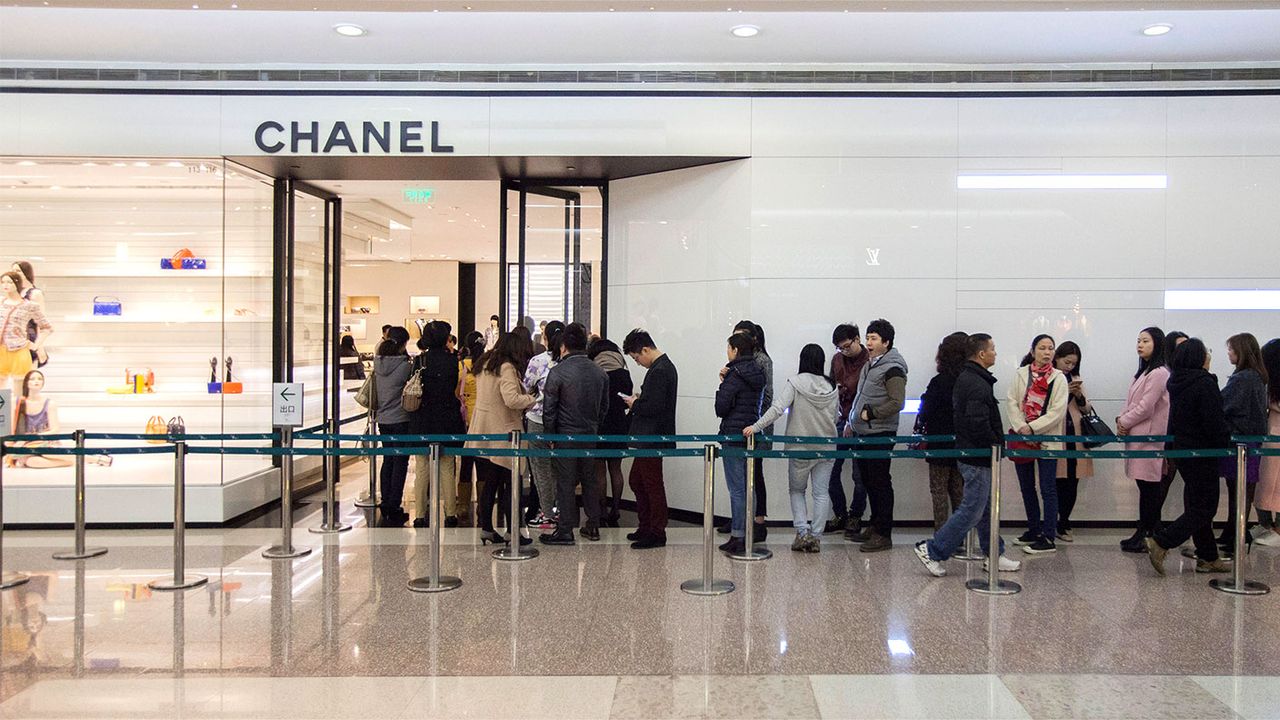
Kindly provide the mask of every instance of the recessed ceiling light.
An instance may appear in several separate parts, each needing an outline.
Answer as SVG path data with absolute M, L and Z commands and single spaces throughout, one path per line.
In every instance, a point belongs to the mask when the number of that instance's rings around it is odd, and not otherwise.
M 347 37 L 360 37 L 368 34 L 367 29 L 362 26 L 351 23 L 340 23 L 333 26 L 333 30 L 340 35 Z
M 1147 36 L 1159 36 L 1169 33 L 1172 29 L 1172 25 L 1168 23 L 1157 23 L 1144 27 L 1142 33 Z
M 760 33 L 760 28 L 753 25 L 739 25 L 731 28 L 731 34 L 735 36 L 735 37 L 744 38 L 754 37 Z

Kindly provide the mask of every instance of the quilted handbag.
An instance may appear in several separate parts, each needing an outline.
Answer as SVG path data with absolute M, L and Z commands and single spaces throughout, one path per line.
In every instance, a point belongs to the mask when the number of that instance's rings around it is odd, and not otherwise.
M 93 299 L 93 316 L 118 316 L 122 315 L 122 305 L 119 299 L 113 296 L 95 296 Z
M 146 424 L 144 432 L 149 435 L 165 435 L 168 431 L 168 423 L 160 416 L 156 415 L 149 418 Z M 165 441 L 161 439 L 148 439 L 147 442 L 153 444 L 164 444 Z
M 181 416 L 175 416 L 169 420 L 166 426 L 166 432 L 170 435 L 186 435 L 185 423 Z

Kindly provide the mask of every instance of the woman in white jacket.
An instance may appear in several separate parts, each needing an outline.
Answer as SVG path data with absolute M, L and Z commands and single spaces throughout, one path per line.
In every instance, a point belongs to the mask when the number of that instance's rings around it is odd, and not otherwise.
M 755 424 L 745 427 L 742 434 L 748 438 L 770 426 L 789 410 L 786 430 L 788 435 L 797 436 L 835 438 L 839 401 L 835 383 L 824 374 L 825 354 L 819 345 L 807 344 L 800 353 L 798 375 L 789 379 L 774 400 L 773 404 Z M 789 491 L 796 537 L 791 547 L 794 552 L 820 552 L 820 541 L 830 509 L 829 481 L 835 459 L 789 459 Z M 788 444 L 788 450 L 830 450 L 828 445 Z M 808 514 L 805 490 L 811 484 L 813 499 L 812 514 Z
M 1033 340 L 1030 352 L 1025 356 L 1010 385 L 1006 401 L 1012 433 L 1024 435 L 1064 435 L 1070 387 L 1065 375 L 1052 364 L 1056 343 L 1051 336 L 1040 334 Z M 1056 552 L 1055 537 L 1058 518 L 1056 483 L 1057 459 L 1014 460 L 1028 523 L 1028 531 L 1014 541 L 1029 554 Z M 1046 450 L 1063 450 L 1063 442 L 1021 443 L 1024 448 L 1029 445 Z M 1043 516 L 1036 492 L 1037 475 L 1043 504 Z

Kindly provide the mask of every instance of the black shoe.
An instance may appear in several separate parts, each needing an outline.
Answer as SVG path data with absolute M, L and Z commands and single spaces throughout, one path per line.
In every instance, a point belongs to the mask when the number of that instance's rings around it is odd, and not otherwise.
M 856 528 L 847 529 L 844 534 L 844 537 L 847 541 L 861 544 L 868 541 L 872 534 L 870 528 L 862 526 L 860 522 Z
M 826 522 L 824 533 L 829 534 L 840 532 L 844 530 L 848 521 L 847 516 L 838 516 Z
M 637 541 L 643 538 L 645 535 L 638 530 L 637 531 L 626 534 L 626 539 L 630 541 Z
M 429 521 L 427 517 L 423 517 L 413 519 L 412 527 L 417 528 L 429 528 Z
M 556 531 L 552 533 L 542 533 L 539 539 L 542 544 L 551 545 L 574 545 L 576 544 L 572 530 L 563 532 Z
M 1122 550 L 1127 553 L 1140 554 L 1145 554 L 1148 552 L 1144 537 L 1139 537 L 1136 542 L 1132 542 L 1132 538 L 1122 542 L 1120 546 Z
M 859 551 L 865 553 L 877 552 L 892 549 L 892 543 L 891 538 L 871 532 L 869 538 L 859 546 Z
M 616 528 L 620 527 L 620 513 L 615 511 L 603 517 L 602 521 L 605 527 Z
M 491 543 L 497 545 L 507 544 L 505 538 L 500 534 L 492 530 L 482 530 L 480 534 L 480 539 L 483 546 Z
M 444 522 L 444 527 L 449 528 L 455 528 L 459 527 L 459 519 L 455 516 L 446 516 Z
M 716 530 L 718 534 L 730 534 L 732 530 L 731 520 L 726 522 L 720 526 L 718 526 Z
M 583 538 L 594 541 L 600 541 L 600 536 L 599 529 L 591 526 L 582 527 L 581 534 Z
M 1033 543 L 1023 547 L 1023 551 L 1028 554 L 1046 554 L 1056 552 L 1056 546 L 1053 540 L 1048 539 L 1044 537 L 1040 537 Z
M 720 545 L 719 550 L 727 554 L 734 555 L 741 555 L 745 550 L 745 543 L 743 538 L 733 537 L 728 541 Z
M 666 537 L 643 536 L 631 544 L 631 549 L 643 549 L 660 548 L 666 545 Z
M 768 534 L 767 524 L 763 522 L 754 522 L 753 539 L 753 543 L 757 543 L 764 542 Z
M 1145 552 L 1145 537 L 1148 535 L 1138 528 L 1130 537 L 1120 541 L 1120 545 L 1123 550 L 1127 546 L 1142 546 L 1143 548 L 1142 552 Z M 1126 552 L 1136 552 L 1132 550 L 1126 550 Z
M 1013 542 L 1014 545 L 1019 546 L 1029 546 L 1033 544 L 1042 537 L 1038 532 L 1028 530 L 1016 538 Z

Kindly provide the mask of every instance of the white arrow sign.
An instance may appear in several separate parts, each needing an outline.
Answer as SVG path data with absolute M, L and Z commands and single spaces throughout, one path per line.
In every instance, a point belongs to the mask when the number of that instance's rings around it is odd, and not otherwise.
M 272 396 L 272 425 L 279 427 L 285 426 L 298 427 L 303 425 L 303 411 L 304 385 L 300 383 L 273 383 Z
M 0 437 L 11 434 L 10 422 L 10 418 L 12 411 L 11 403 L 12 397 L 12 389 L 4 389 L 0 391 Z

